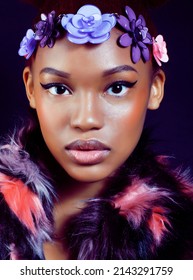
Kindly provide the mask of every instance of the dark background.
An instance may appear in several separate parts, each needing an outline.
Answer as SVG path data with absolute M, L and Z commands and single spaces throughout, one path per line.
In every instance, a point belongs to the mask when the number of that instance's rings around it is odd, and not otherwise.
M 153 12 L 153 16 L 159 33 L 163 34 L 167 43 L 170 60 L 168 64 L 164 66 L 167 77 L 164 99 L 159 110 L 155 111 L 149 111 L 147 117 L 147 122 L 148 126 L 153 128 L 152 140 L 154 140 L 153 147 L 158 153 L 167 154 L 175 157 L 179 163 L 190 167 L 193 173 L 193 73 L 192 69 L 193 65 L 193 18 L 192 1 L 188 0 L 181 1 L 177 0 L 169 0 L 166 4 Z M 0 74 L 0 137 L 12 130 L 22 117 L 25 120 L 28 104 L 25 94 L 22 78 L 22 71 L 24 66 L 25 60 L 17 55 L 18 48 L 21 40 L 25 34 L 27 29 L 31 27 L 32 20 L 36 12 L 32 7 L 17 0 L 5 1 L 1 1 L 0 8 L 0 22 L 1 26 L 0 39 L 0 51 L 1 55 Z

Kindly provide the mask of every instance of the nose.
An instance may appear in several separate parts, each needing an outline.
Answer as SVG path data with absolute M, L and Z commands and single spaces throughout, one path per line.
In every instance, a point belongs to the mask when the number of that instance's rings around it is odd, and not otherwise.
M 84 131 L 93 130 L 97 130 L 103 127 L 103 122 L 102 106 L 101 102 L 100 97 L 92 92 L 85 93 L 84 91 L 84 93 L 80 93 L 76 99 L 73 105 L 73 112 L 71 115 L 71 127 L 80 129 L 80 130 Z

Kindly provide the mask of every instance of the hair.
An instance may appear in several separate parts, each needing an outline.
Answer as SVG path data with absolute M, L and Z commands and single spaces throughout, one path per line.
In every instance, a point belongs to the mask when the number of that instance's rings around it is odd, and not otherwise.
M 56 5 L 58 7 L 63 7 L 61 8 L 67 7 L 67 9 L 73 9 L 85 4 L 93 4 L 99 6 L 107 7 L 107 8 L 109 12 L 109 7 L 113 7 L 117 8 L 121 6 L 122 5 L 134 5 L 146 8 L 155 8 L 160 6 L 169 1 L 167 0 L 113 0 L 115 1 L 107 0 L 103 1 L 97 0 L 92 0 L 88 1 L 82 0 L 62 0 L 64 1 L 56 0 L 53 4 L 53 0 L 21 0 L 21 1 L 32 5 L 41 10 L 42 9 L 49 8 L 53 8 L 53 5 Z
M 129 5 L 135 11 L 136 15 L 142 14 L 146 20 L 148 28 L 152 36 L 156 35 L 156 30 L 155 26 L 151 20 L 150 11 L 151 9 L 159 6 L 168 0 L 111 0 L 107 0 L 103 1 L 97 0 L 58 0 L 54 1 L 50 0 L 22 0 L 32 4 L 36 7 L 38 12 L 37 14 L 37 18 L 35 18 L 35 23 L 39 17 L 42 12 L 46 14 L 55 9 L 57 15 L 65 13 L 75 13 L 82 6 L 86 4 L 90 4 L 95 5 L 104 13 L 115 13 L 124 15 L 125 11 L 125 6 Z
M 88 4 L 96 5 L 103 13 L 115 13 L 124 15 L 125 11 L 125 6 L 129 6 L 135 11 L 136 15 L 143 15 L 147 23 L 148 28 L 152 36 L 154 36 L 157 34 L 155 26 L 151 19 L 150 12 L 153 9 L 165 4 L 169 0 L 112 0 L 107 0 L 103 1 L 97 0 L 55 0 L 56 1 L 48 0 L 23 0 L 21 1 L 29 3 L 37 8 L 37 16 L 35 19 L 34 23 L 38 21 L 41 13 L 49 14 L 54 9 L 58 15 L 65 13 L 75 13 L 82 6 Z

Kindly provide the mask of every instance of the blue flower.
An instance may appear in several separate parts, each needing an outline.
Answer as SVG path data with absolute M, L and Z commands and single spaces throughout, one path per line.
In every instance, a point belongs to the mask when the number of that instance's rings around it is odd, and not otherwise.
M 83 44 L 89 42 L 95 44 L 101 43 L 109 39 L 111 29 L 116 25 L 116 19 L 114 15 L 110 14 L 101 14 L 100 10 L 96 7 L 92 5 L 83 5 L 78 11 L 76 15 L 70 14 L 64 15 L 61 21 L 62 27 L 68 31 L 67 36 L 68 40 L 74 43 L 79 44 Z
M 21 56 L 25 56 L 26 59 L 30 59 L 29 58 L 32 54 L 36 47 L 37 41 L 35 39 L 35 34 L 33 30 L 32 29 L 28 29 L 26 33 L 26 35 L 23 39 L 20 44 L 20 48 L 18 52 L 19 55 Z
M 133 62 L 136 63 L 140 60 L 141 56 L 145 60 L 143 61 L 148 61 L 150 57 L 149 50 L 146 44 L 152 44 L 152 38 L 150 34 L 148 32 L 148 28 L 146 27 L 146 23 L 144 18 L 141 14 L 137 19 L 135 14 L 134 12 L 130 7 L 126 6 L 125 10 L 128 17 L 129 18 L 127 18 L 123 16 L 119 16 L 117 20 L 124 30 L 128 31 L 125 33 L 119 38 L 119 42 L 121 46 L 126 47 L 127 47 L 131 45 L 131 57 Z

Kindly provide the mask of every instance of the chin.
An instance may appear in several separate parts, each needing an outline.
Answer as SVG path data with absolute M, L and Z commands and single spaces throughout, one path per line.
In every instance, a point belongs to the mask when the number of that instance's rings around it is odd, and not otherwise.
M 65 169 L 69 176 L 73 179 L 82 183 L 92 183 L 102 181 L 109 177 L 111 174 L 111 172 L 109 172 L 103 168 L 99 168 L 95 166 L 85 166 L 77 168 L 72 168 L 69 170 L 67 170 Z

